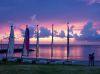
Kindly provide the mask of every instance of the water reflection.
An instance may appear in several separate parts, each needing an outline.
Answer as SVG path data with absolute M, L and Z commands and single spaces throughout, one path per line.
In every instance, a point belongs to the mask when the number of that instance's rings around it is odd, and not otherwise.
M 71 56 L 68 58 L 75 60 L 88 60 L 88 54 L 92 53 L 93 51 L 95 54 L 95 58 L 96 60 L 100 60 L 100 46 L 70 46 L 70 52 L 69 50 L 70 54 L 69 56 Z M 66 46 L 54 46 L 53 55 L 53 59 L 68 59 L 66 58 L 67 54 L 67 51 Z M 50 60 L 51 56 L 51 47 L 49 46 L 40 46 L 39 51 L 39 58 L 49 58 Z M 36 54 L 36 51 L 32 52 L 30 52 L 29 57 L 30 58 L 35 58 Z M 21 53 L 15 53 L 14 56 L 19 57 L 21 56 Z M 35 49 L 35 47 L 33 46 L 30 47 L 33 49 Z M 5 54 L 0 54 L 0 56 L 4 55 Z

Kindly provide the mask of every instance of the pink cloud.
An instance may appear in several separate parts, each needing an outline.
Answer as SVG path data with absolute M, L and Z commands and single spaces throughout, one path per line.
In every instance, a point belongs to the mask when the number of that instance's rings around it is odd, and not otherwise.
M 100 0 L 77 0 L 80 1 L 85 2 L 89 5 L 95 4 L 96 3 L 100 3 Z
M 87 0 L 89 5 L 96 3 L 100 3 L 100 0 Z

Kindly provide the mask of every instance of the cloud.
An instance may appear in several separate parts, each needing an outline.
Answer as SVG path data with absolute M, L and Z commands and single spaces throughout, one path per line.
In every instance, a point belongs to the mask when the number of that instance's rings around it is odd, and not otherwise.
M 93 22 L 89 21 L 84 27 L 81 31 L 80 34 L 80 36 L 76 36 L 77 41 L 78 40 L 82 40 L 93 41 L 99 41 L 100 39 L 100 34 L 96 31 L 97 30 L 93 28 Z
M 100 0 L 87 0 L 89 5 L 96 3 L 100 3 Z
M 48 29 L 44 27 L 40 27 L 40 30 L 39 37 L 43 37 L 41 38 L 45 37 L 49 37 L 51 34 L 50 30 L 48 30 Z
M 77 1 L 82 1 L 88 3 L 86 4 L 90 5 L 97 3 L 100 3 L 100 0 L 79 0 Z
M 37 16 L 38 15 L 34 14 L 31 16 L 31 20 L 32 24 L 37 25 L 38 20 L 37 22 Z
M 39 37 L 42 38 L 48 37 L 52 35 L 51 31 L 47 28 L 42 26 L 41 28 L 40 26 L 39 33 Z M 36 34 L 36 27 L 35 27 L 31 25 L 30 27 L 29 25 L 30 37 L 30 38 L 37 37 Z M 65 33 L 62 29 L 59 34 L 55 29 L 54 31 L 54 37 L 58 37 L 62 38 L 66 37 Z M 18 27 L 15 27 L 20 30 L 22 38 L 23 36 L 24 38 L 25 30 Z M 70 31 L 70 38 L 72 38 L 73 37 Z
M 74 37 L 73 28 L 75 27 L 72 25 L 69 30 L 69 37 L 72 38 Z
M 65 33 L 62 29 L 58 36 L 59 37 L 64 38 L 65 37 Z
M 54 36 L 57 37 L 63 38 L 68 36 L 65 35 L 65 33 L 62 29 L 59 34 L 55 29 L 54 34 Z M 73 38 L 74 36 L 73 31 L 72 27 L 73 28 L 72 26 L 69 31 L 69 38 Z
M 30 38 L 33 38 L 34 37 L 36 33 L 35 28 L 34 26 L 29 26 L 28 29 L 29 27 Z M 24 30 L 20 28 L 16 28 L 20 30 L 22 38 L 23 37 L 25 36 L 25 30 Z
M 36 33 L 35 28 L 34 26 L 29 26 L 30 36 L 30 38 L 33 38 Z
M 36 30 L 37 20 L 36 16 L 38 15 L 34 14 L 31 16 L 31 24 L 29 25 L 28 26 L 30 34 L 30 38 L 36 37 Z M 25 32 L 25 30 L 20 28 L 21 27 L 18 27 L 16 26 L 17 29 L 20 30 L 22 38 L 23 36 L 24 38 Z
M 49 28 L 41 27 L 40 26 L 40 30 L 39 37 L 42 37 L 43 38 L 51 36 L 52 34 L 50 30 L 47 29 Z M 58 37 L 62 38 L 66 37 L 65 33 L 62 29 L 59 34 L 55 29 L 53 33 L 54 35 L 54 37 Z M 72 37 L 71 34 L 70 37 Z
M 36 25 L 34 23 L 36 20 L 36 15 L 33 15 L 32 18 L 32 24 L 28 26 L 30 34 L 30 38 L 37 37 L 36 34 Z M 42 26 L 41 28 L 40 26 L 39 33 L 39 37 L 42 38 L 48 37 L 52 35 L 51 31 L 47 28 Z M 20 27 L 13 23 L 15 22 L 12 21 L 7 22 L 11 25 L 14 25 L 14 29 L 16 29 L 20 30 L 22 38 L 23 37 L 25 36 L 25 29 L 20 28 Z M 62 29 L 59 34 L 55 29 L 54 32 L 55 33 L 53 33 L 55 37 L 59 37 L 62 38 L 66 37 L 65 34 L 65 33 Z M 73 33 L 72 29 L 73 31 L 73 26 L 71 26 L 70 31 L 70 38 L 74 37 L 73 36 L 72 33 Z

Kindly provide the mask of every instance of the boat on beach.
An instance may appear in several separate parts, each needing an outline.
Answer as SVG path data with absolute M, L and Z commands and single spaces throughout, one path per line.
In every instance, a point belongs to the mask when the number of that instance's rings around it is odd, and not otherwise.
M 14 51 L 14 53 L 22 52 L 23 50 L 23 48 L 15 48 Z M 8 49 L 0 49 L 0 54 L 8 53 L 7 52 Z M 30 52 L 36 51 L 33 49 L 29 49 Z

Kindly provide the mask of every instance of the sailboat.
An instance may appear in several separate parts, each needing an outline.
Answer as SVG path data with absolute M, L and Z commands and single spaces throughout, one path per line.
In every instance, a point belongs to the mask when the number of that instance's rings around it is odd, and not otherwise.
M 16 58 L 14 58 L 14 30 L 12 25 L 11 27 L 9 39 L 8 48 L 6 55 L 6 59 L 5 57 L 2 61 L 6 62 L 7 61 L 16 61 Z
M 23 50 L 22 54 L 21 59 L 18 59 L 18 62 L 28 63 L 32 63 L 32 59 L 29 59 L 29 55 L 30 49 L 29 45 L 30 43 L 30 34 L 29 29 L 27 24 L 26 26 L 25 35 L 24 39 Z
M 10 34 L 9 38 L 8 49 L 6 56 L 7 57 L 13 57 L 14 51 L 14 30 L 12 25 L 11 27 Z
M 23 49 L 22 56 L 28 56 L 29 54 L 29 45 L 30 41 L 29 34 L 29 29 L 27 25 L 26 26 L 25 35 L 24 40 Z

